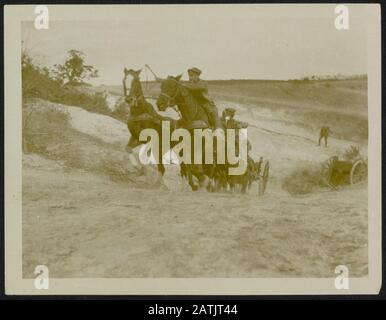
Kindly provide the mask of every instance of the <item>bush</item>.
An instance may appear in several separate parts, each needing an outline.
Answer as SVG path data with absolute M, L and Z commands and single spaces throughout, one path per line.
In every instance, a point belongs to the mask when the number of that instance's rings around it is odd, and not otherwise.
M 22 114 L 23 123 L 22 134 L 22 144 L 23 152 L 30 153 L 44 154 L 47 150 L 46 150 L 49 145 L 60 145 L 58 144 L 69 142 L 65 140 L 64 134 L 68 127 L 69 115 L 54 109 L 44 109 L 42 110 L 32 105 L 23 107 Z
M 32 60 L 28 55 L 24 54 L 22 56 L 22 94 L 23 100 L 27 98 L 32 98 L 36 97 L 49 98 L 51 94 L 59 89 L 60 85 L 59 83 L 51 79 L 49 75 L 49 70 L 46 68 L 41 68 L 35 65 Z
M 27 55 L 23 53 L 22 60 L 22 94 L 23 102 L 31 98 L 39 98 L 53 102 L 67 105 L 78 106 L 83 108 L 88 111 L 108 115 L 110 115 L 111 111 L 108 107 L 105 97 L 103 93 L 97 92 L 93 93 L 82 91 L 81 88 L 87 84 L 64 85 L 59 81 L 54 79 L 48 68 L 42 68 L 33 63 L 32 59 Z
M 321 187 L 325 185 L 324 177 L 322 169 L 319 167 L 315 167 L 311 168 L 298 168 L 296 169 L 286 177 L 284 179 L 281 187 L 292 195 L 302 195 L 310 193 Z

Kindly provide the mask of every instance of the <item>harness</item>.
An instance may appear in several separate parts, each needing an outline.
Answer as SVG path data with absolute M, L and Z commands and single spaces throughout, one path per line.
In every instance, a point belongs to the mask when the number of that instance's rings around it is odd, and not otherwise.
M 159 94 L 167 98 L 167 106 L 174 109 L 180 116 L 182 118 L 183 118 L 181 113 L 179 109 L 176 106 L 176 98 L 180 92 L 179 82 L 176 80 L 172 78 L 168 79 L 171 80 L 177 83 L 177 86 L 175 91 L 173 95 L 171 96 L 163 92 L 162 92 Z M 193 119 L 195 119 L 198 113 L 198 108 L 197 104 L 194 104 L 195 111 L 194 112 Z

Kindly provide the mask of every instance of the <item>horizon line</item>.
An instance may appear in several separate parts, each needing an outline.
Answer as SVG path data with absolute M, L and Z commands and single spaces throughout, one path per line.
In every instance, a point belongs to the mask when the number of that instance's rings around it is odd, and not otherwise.
M 329 76 L 307 76 L 299 78 L 279 79 L 274 79 L 240 78 L 217 79 L 203 79 L 201 80 L 209 82 L 220 81 L 267 81 L 276 82 L 281 81 L 279 82 L 296 81 L 322 81 L 347 80 L 354 79 L 367 78 L 369 74 L 365 73 L 363 74 L 340 75 L 333 76 L 335 75 Z M 108 84 L 102 83 L 100 84 L 95 84 L 95 86 L 113 86 L 122 85 L 122 83 Z M 142 80 L 141 78 L 141 82 L 158 82 L 155 80 Z

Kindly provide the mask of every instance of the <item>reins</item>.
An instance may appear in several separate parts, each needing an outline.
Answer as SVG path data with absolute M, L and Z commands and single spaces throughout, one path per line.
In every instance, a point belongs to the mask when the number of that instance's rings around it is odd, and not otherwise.
M 177 85 L 176 88 L 175 93 L 171 96 L 163 92 L 160 93 L 160 95 L 165 96 L 168 100 L 168 106 L 173 108 L 174 109 L 179 111 L 176 111 L 180 114 L 181 118 L 183 118 L 181 112 L 176 108 L 175 107 L 176 101 L 175 101 L 177 96 L 180 92 L 180 82 L 170 77 L 169 80 L 175 81 Z M 197 104 L 194 104 L 195 111 L 194 112 L 192 121 L 195 119 L 198 113 L 198 108 Z M 174 101 L 174 104 L 172 105 L 171 101 Z M 184 104 L 186 105 L 186 101 Z

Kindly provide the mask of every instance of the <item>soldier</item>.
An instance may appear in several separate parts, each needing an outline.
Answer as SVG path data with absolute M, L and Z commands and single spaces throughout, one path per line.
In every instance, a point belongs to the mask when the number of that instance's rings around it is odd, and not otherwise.
M 327 142 L 330 131 L 330 128 L 327 126 L 322 126 L 320 130 L 320 134 L 318 144 L 320 146 L 322 138 L 323 140 L 324 138 L 325 143 L 325 147 L 327 147 Z
M 188 70 L 189 81 L 182 84 L 190 91 L 197 102 L 204 107 L 208 114 L 210 123 L 213 127 L 218 128 L 222 128 L 221 123 L 218 115 L 218 111 L 216 106 L 213 101 L 208 94 L 208 87 L 206 82 L 200 79 L 201 70 L 195 67 Z
M 229 120 L 233 119 L 236 110 L 232 108 L 225 108 L 222 113 L 222 115 L 221 120 L 225 128 L 231 127 L 230 126 Z M 229 127 L 228 125 L 229 122 Z
M 248 127 L 248 123 L 236 120 L 234 118 L 236 111 L 234 108 L 229 107 L 225 109 L 224 109 L 222 113 L 221 122 L 222 120 L 223 126 L 227 129 L 236 129 L 236 133 L 237 137 L 239 135 L 238 130 L 239 132 L 239 129 L 247 128 Z M 251 144 L 249 139 L 247 139 L 247 150 L 248 154 L 247 159 L 249 168 L 252 170 L 254 167 L 254 162 L 252 158 L 251 158 L 249 154 L 252 150 L 252 144 Z M 237 141 L 239 140 L 237 138 L 236 141 L 236 150 L 238 150 L 239 146 Z
M 234 108 L 229 108 L 231 107 L 224 109 L 223 114 L 222 112 L 222 117 L 221 119 L 223 123 L 225 128 L 234 129 L 239 129 L 246 128 L 248 127 L 248 123 L 236 120 L 234 118 L 236 111 Z

